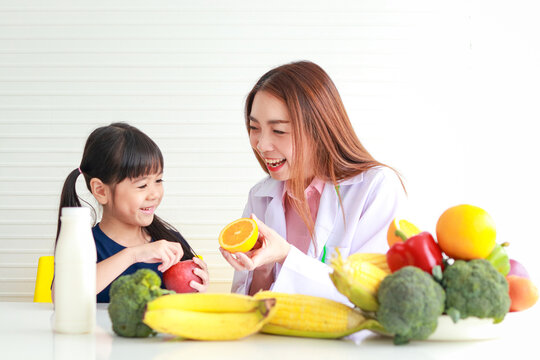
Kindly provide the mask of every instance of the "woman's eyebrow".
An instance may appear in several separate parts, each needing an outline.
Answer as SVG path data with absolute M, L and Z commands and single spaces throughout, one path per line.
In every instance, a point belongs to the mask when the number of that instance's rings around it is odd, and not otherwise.
M 273 119 L 272 120 L 268 120 L 268 123 L 271 124 L 289 123 L 291 122 L 287 120 Z M 259 123 L 259 121 L 254 117 L 250 115 L 248 120 Z

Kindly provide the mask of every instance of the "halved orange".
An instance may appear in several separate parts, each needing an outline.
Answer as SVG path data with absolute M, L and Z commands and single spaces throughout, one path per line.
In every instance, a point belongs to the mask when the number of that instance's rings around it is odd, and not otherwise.
M 253 248 L 258 238 L 258 229 L 257 224 L 253 219 L 247 218 L 240 218 L 226 225 L 221 231 L 219 235 L 219 243 L 222 248 L 232 253 L 241 252 L 247 252 Z
M 421 232 L 416 226 L 408 221 L 403 219 L 395 218 L 390 224 L 388 229 L 387 236 L 387 241 L 390 248 L 396 243 L 405 241 L 400 236 L 396 234 L 396 230 L 400 231 L 408 238 Z

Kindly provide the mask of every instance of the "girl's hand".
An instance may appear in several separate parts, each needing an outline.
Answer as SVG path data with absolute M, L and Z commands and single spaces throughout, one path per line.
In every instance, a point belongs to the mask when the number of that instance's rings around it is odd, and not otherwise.
M 196 268 L 193 270 L 194 274 L 200 277 L 202 281 L 202 284 L 198 282 L 192 280 L 189 285 L 194 289 L 198 291 L 199 292 L 206 292 L 209 281 L 209 276 L 207 264 L 201 259 L 197 257 L 193 257 L 193 261 L 201 268 Z
M 263 265 L 278 263 L 283 263 L 289 252 L 291 245 L 275 231 L 267 226 L 252 213 L 251 218 L 257 222 L 259 233 L 259 237 L 255 246 L 251 251 L 244 253 L 235 253 L 234 255 L 220 247 L 219 249 L 226 261 L 238 271 L 246 270 L 251 271 Z
M 148 263 L 161 263 L 158 267 L 158 271 L 164 272 L 173 265 L 180 261 L 184 254 L 183 250 L 180 243 L 163 240 L 159 240 L 146 244 L 132 247 L 134 255 L 133 256 L 133 263 L 141 262 Z

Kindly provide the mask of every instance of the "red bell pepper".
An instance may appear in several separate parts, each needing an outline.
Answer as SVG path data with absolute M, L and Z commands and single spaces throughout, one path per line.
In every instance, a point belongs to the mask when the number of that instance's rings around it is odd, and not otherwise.
M 392 273 L 405 266 L 416 266 L 431 274 L 434 267 L 438 265 L 440 266 L 442 271 L 444 269 L 442 252 L 439 246 L 435 241 L 432 235 L 428 232 L 423 232 L 407 239 L 403 242 L 394 244 L 388 251 L 386 255 L 388 265 Z

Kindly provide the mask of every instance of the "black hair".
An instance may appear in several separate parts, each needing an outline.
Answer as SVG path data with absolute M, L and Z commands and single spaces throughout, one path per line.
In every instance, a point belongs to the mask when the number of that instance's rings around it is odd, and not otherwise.
M 162 172 L 164 165 L 162 153 L 156 143 L 140 130 L 125 123 L 113 123 L 109 125 L 97 128 L 90 134 L 86 142 L 80 166 L 69 174 L 65 180 L 61 195 L 58 217 L 56 240 L 58 240 L 61 225 L 60 216 L 62 207 L 81 207 L 81 200 L 76 192 L 76 180 L 81 173 L 84 177 L 87 188 L 91 191 L 90 182 L 92 178 L 97 178 L 105 184 L 113 186 L 127 178 L 133 178 Z M 152 223 L 143 229 L 155 240 L 163 239 L 180 243 L 184 252 L 183 260 L 193 258 L 196 254 L 179 232 L 171 225 L 160 218 L 155 214 Z

